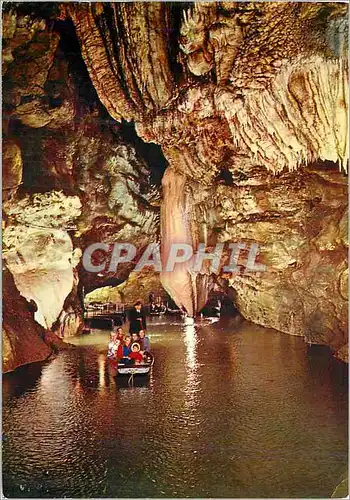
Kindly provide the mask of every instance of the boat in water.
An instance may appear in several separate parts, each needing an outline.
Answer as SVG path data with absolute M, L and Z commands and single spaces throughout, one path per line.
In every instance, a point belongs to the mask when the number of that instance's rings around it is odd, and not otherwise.
M 132 375 L 145 376 L 149 374 L 154 363 L 154 356 L 150 353 L 145 356 L 144 362 L 140 364 L 123 364 L 122 362 L 118 362 L 117 367 L 117 375 L 121 376 L 126 375 L 130 376 Z

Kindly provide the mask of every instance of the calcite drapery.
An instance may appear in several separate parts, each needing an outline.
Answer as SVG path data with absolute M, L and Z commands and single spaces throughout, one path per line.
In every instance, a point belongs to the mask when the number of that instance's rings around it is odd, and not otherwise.
M 167 45 L 170 30 L 169 21 L 169 9 L 167 3 L 155 2 L 149 3 L 137 2 L 136 3 L 82 4 L 66 4 L 66 13 L 72 16 L 79 38 L 82 42 L 82 53 L 92 80 L 102 102 L 116 120 L 125 119 L 130 120 L 140 116 L 145 112 L 158 110 L 165 106 L 171 97 L 174 86 L 174 77 L 171 73 Z
M 343 22 L 347 12 L 344 7 L 288 3 L 227 4 L 227 3 L 198 4 L 184 12 L 177 41 L 179 45 L 178 56 L 182 62 L 184 74 L 181 82 L 175 86 L 168 49 L 170 43 L 175 43 L 174 32 L 169 24 L 170 6 L 166 3 L 95 5 L 88 4 L 69 6 L 68 11 L 74 20 L 81 43 L 83 55 L 96 89 L 112 116 L 137 121 L 139 134 L 147 140 L 158 142 L 167 150 L 171 147 L 190 147 L 194 163 L 197 157 L 202 161 L 202 168 L 196 168 L 196 176 L 200 179 L 209 160 L 211 172 L 215 171 L 210 160 L 214 150 L 228 148 L 233 156 L 237 150 L 254 162 L 277 172 L 285 168 L 292 169 L 318 158 L 341 162 L 343 168 L 348 155 L 347 140 L 346 44 L 346 26 Z M 214 76 L 207 80 L 196 80 L 191 77 L 191 54 L 204 53 L 199 59 L 216 61 L 213 65 Z M 157 63 L 153 54 L 157 44 Z M 223 133 L 228 125 L 230 134 Z M 162 19 L 166 24 L 160 29 Z M 341 40 L 336 44 L 335 35 Z M 214 128 L 218 131 L 210 137 Z M 132 29 L 137 23 L 139 30 Z
M 13 207 L 10 201 L 5 208 L 7 219 L 7 226 L 4 231 L 3 237 L 4 247 L 4 258 L 9 269 L 13 275 L 17 287 L 21 294 L 28 300 L 34 300 L 38 308 L 35 317 L 36 321 L 45 328 L 50 328 L 61 312 L 65 299 L 72 289 L 74 281 L 74 269 L 80 260 L 81 250 L 73 248 L 73 244 L 68 232 L 74 228 L 73 222 L 80 215 L 81 205 L 79 198 L 75 197 L 66 197 L 60 192 L 52 192 L 48 194 L 38 194 L 32 197 L 27 197 L 18 202 Z
M 178 13 L 183 16 L 175 34 L 168 22 L 160 32 L 159 18 L 167 19 L 171 5 L 157 3 L 136 7 L 126 4 L 111 8 L 104 4 L 69 7 L 81 44 L 84 58 L 100 98 L 112 116 L 136 121 L 138 134 L 146 140 L 160 143 L 172 170 L 182 173 L 181 184 L 211 185 L 223 167 L 240 176 L 249 175 L 253 166 L 262 166 L 276 173 L 287 169 L 292 171 L 318 159 L 336 161 L 345 170 L 348 156 L 347 129 L 346 7 L 334 4 L 262 3 L 218 3 L 196 3 L 190 8 L 179 6 Z M 164 273 L 163 283 L 179 304 L 192 314 L 198 310 L 202 290 L 196 287 L 196 277 L 189 274 L 185 264 L 172 279 Z M 178 198 L 176 204 L 169 185 L 172 174 L 165 175 L 161 231 L 164 251 L 178 238 L 179 229 L 172 220 L 195 204 L 188 193 L 185 207 Z M 171 44 L 177 46 L 177 57 L 182 66 L 176 86 L 172 66 L 173 61 L 166 50 Z M 152 65 L 155 39 L 159 41 L 157 56 L 164 63 L 161 72 L 156 65 Z M 163 91 L 150 103 L 146 98 L 156 85 Z M 189 228 L 183 225 L 185 241 L 193 240 L 188 234 Z M 136 22 L 142 27 L 138 31 L 132 29 Z M 147 24 L 153 14 L 156 24 Z M 132 70 L 135 79 L 129 78 Z

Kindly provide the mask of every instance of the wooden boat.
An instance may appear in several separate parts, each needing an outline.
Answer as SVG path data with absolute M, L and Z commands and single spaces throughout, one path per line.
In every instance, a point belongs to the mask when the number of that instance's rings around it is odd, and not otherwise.
M 152 354 L 148 354 L 144 363 L 142 364 L 124 364 L 119 362 L 117 366 L 117 375 L 124 376 L 122 375 L 135 376 L 145 376 L 149 374 L 154 363 L 154 357 Z

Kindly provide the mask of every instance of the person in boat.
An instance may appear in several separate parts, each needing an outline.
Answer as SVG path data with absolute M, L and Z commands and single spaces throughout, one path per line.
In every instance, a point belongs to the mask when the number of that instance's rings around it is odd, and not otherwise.
M 129 355 L 129 359 L 130 359 L 134 360 L 135 364 L 141 364 L 143 361 L 143 355 L 140 351 L 140 345 L 136 342 L 132 344 L 131 348 L 131 352 Z
M 144 330 L 140 330 L 139 335 L 139 340 L 137 342 L 139 343 L 141 352 L 145 351 L 144 350 L 144 341 L 143 343 L 145 336 Z
M 154 303 L 154 307 L 152 312 L 159 314 L 159 313 L 161 309 L 161 297 L 159 296 L 157 296 Z
M 110 340 L 108 346 L 107 358 L 111 360 L 116 360 L 118 357 L 118 349 L 120 355 L 120 345 L 121 345 L 119 340 L 114 332 L 112 332 L 110 336 Z
M 122 328 L 120 327 L 119 326 L 116 330 L 116 335 L 118 339 L 121 343 L 122 345 L 124 341 L 124 333 Z
M 124 340 L 123 351 L 123 357 L 128 358 L 131 352 L 131 338 L 130 336 L 126 336 Z
M 90 327 L 86 324 L 84 324 L 82 332 L 82 334 L 90 334 L 91 332 L 91 331 Z
M 131 338 L 128 334 L 127 337 L 126 335 L 122 344 L 122 356 L 118 361 L 122 364 L 127 365 L 132 364 L 135 362 L 129 357 L 132 351 L 131 350 Z
M 135 342 L 139 343 L 140 337 L 139 338 L 139 333 L 132 333 L 131 336 L 131 343 L 135 343 Z
M 149 337 L 146 336 L 144 330 L 141 330 L 139 333 L 140 338 L 139 342 L 141 350 L 142 351 L 145 353 L 151 352 L 150 351 L 150 342 Z
M 130 334 L 137 333 L 142 329 L 146 330 L 146 317 L 142 307 L 142 303 L 141 301 L 137 301 L 132 309 L 130 310 L 129 317 L 130 324 L 129 331 Z

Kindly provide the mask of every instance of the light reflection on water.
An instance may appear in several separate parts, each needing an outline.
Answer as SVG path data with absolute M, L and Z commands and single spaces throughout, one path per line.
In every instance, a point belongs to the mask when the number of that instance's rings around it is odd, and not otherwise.
M 133 387 L 111 375 L 105 357 L 109 331 L 95 330 L 88 336 L 71 339 L 78 347 L 62 353 L 52 362 L 25 367 L 3 378 L 3 474 L 5 495 L 9 497 L 218 497 L 258 498 L 263 497 L 328 497 L 345 469 L 347 461 L 347 387 L 342 364 L 331 359 L 324 349 L 309 350 L 301 339 L 258 327 L 237 318 L 211 324 L 207 319 L 195 325 L 165 318 L 150 318 L 148 330 L 156 360 L 149 380 L 136 382 Z
M 186 349 L 186 367 L 187 371 L 186 390 L 186 405 L 191 407 L 195 407 L 196 403 L 196 394 L 198 390 L 199 381 L 198 376 L 197 370 L 198 366 L 197 355 L 197 349 L 198 337 L 196 332 L 196 328 L 194 324 L 186 324 L 183 329 L 183 336 L 184 342 Z

